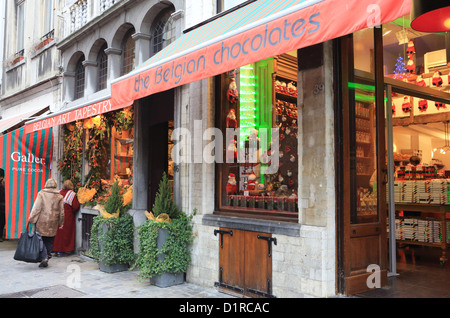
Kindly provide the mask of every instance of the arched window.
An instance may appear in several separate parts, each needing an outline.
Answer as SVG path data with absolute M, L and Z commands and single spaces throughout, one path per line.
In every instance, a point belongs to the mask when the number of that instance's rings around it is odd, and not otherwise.
M 173 6 L 165 9 L 158 14 L 153 23 L 151 31 L 152 35 L 151 48 L 152 55 L 156 54 L 164 48 L 167 44 L 168 39 L 167 34 L 168 22 L 174 10 Z
M 107 76 L 108 62 L 107 55 L 105 52 L 106 48 L 107 50 L 107 45 L 108 44 L 104 43 L 99 52 L 97 58 L 97 69 L 98 67 L 97 76 L 97 91 L 104 90 L 107 86 Z
M 135 42 L 133 38 L 132 40 L 132 34 L 136 33 L 135 32 L 134 28 L 131 28 L 126 34 L 124 38 L 122 49 L 122 70 L 121 75 L 123 75 L 127 74 L 133 70 L 135 65 L 134 66 L 135 60 Z
M 75 74 L 75 79 L 74 96 L 74 100 L 81 98 L 84 96 L 85 82 L 85 69 L 83 64 L 84 60 L 85 60 L 83 55 L 78 61 L 76 65 Z

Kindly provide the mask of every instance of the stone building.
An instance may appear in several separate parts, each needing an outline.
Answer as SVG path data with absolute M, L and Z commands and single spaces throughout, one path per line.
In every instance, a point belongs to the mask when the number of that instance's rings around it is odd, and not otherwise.
M 36 129 L 51 126 L 60 134 L 55 137 L 55 161 L 62 157 L 64 124 L 71 123 L 72 113 L 83 119 L 133 106 L 134 116 L 133 136 L 118 137 L 111 142 L 119 151 L 111 151 L 109 160 L 104 166 L 105 176 L 123 175 L 124 179 L 132 172 L 133 206 L 130 212 L 137 226 L 145 222 L 145 211 L 151 210 L 162 172 L 170 172 L 175 201 L 188 215 L 197 210 L 194 221 L 195 240 L 191 247 L 192 262 L 186 274 L 186 281 L 204 286 L 215 286 L 223 291 L 247 296 L 280 297 L 328 297 L 367 289 L 368 265 L 377 264 L 381 269 L 381 275 L 386 276 L 386 219 L 377 216 L 386 211 L 378 207 L 360 216 L 354 193 L 349 191 L 356 169 L 356 158 L 348 158 L 356 146 L 353 126 L 344 124 L 354 119 L 355 100 L 351 85 L 360 81 L 377 89 L 361 93 L 370 95 L 363 109 L 377 110 L 377 115 L 384 118 L 383 101 L 379 94 L 384 88 L 380 75 L 383 55 L 373 47 L 382 48 L 382 35 L 370 18 L 373 13 L 378 23 L 387 23 L 409 12 L 409 1 L 378 1 L 379 10 L 368 10 L 367 2 L 349 1 L 355 25 L 343 24 L 331 29 L 329 15 L 350 13 L 333 7 L 336 1 L 307 1 L 147 0 L 78 0 L 48 1 L 54 6 L 53 23 L 58 22 L 54 38 L 29 56 L 21 58 L 24 45 L 16 43 L 17 51 L 4 54 L 13 61 L 4 71 L 2 114 L 23 103 L 25 86 L 34 93 L 33 101 L 44 91 L 35 84 L 42 80 L 52 98 L 42 96 L 54 113 L 29 122 Z M 372 173 L 381 180 L 385 167 L 374 150 L 383 145 L 383 136 L 365 142 L 369 147 L 364 181 L 368 184 Z M 81 251 L 88 249 L 87 231 L 93 216 L 99 214 L 96 209 L 83 208 L 77 218 L 77 248 Z M 217 128 L 222 134 L 233 126 L 242 128 L 231 137 L 231 143 L 216 143 L 213 157 L 226 160 L 210 161 L 212 136 L 219 138 L 210 129 Z M 371 57 L 363 77 L 353 64 L 356 55 Z M 379 182 L 379 207 L 385 206 L 385 185 Z M 252 154 L 251 142 L 258 144 L 257 162 L 246 161 Z M 270 171 L 272 160 L 271 154 L 279 155 L 278 170 Z M 245 63 L 249 51 L 258 52 L 258 59 Z M 370 120 L 373 136 L 379 137 L 381 129 Z M 88 158 L 83 157 L 82 176 L 89 172 Z M 278 127 L 279 138 L 262 133 Z M 30 4 L 28 0 L 14 2 L 20 18 L 20 4 Z M 139 95 L 141 89 L 156 90 Z M 26 86 L 30 79 L 37 79 L 32 86 Z M 171 152 L 172 147 L 180 147 L 181 152 Z M 177 161 L 173 154 L 179 155 L 186 160 Z M 45 77 L 50 66 L 54 75 Z M 337 31 L 331 35 L 323 30 Z

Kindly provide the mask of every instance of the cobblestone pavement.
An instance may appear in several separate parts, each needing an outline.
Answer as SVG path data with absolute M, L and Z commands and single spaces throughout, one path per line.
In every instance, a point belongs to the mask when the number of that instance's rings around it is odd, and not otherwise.
M 121 272 L 112 274 L 101 272 L 97 263 L 85 257 L 75 255 L 64 257 L 53 257 L 49 262 L 49 267 L 42 269 L 38 265 L 15 261 L 13 257 L 17 244 L 15 240 L 0 242 L 0 298 L 233 298 L 229 295 L 219 292 L 213 288 L 206 288 L 188 283 L 166 288 L 161 288 L 150 284 L 148 280 L 143 280 L 139 278 L 137 270 Z

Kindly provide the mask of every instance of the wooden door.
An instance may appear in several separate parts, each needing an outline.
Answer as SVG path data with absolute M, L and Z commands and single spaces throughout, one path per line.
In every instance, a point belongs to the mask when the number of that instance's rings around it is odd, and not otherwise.
M 215 285 L 220 287 L 226 292 L 228 291 L 250 297 L 256 298 L 261 297 L 265 298 L 270 297 L 274 297 L 272 294 L 272 253 L 273 245 L 276 244 L 276 239 L 269 234 L 255 232 L 221 228 L 220 230 L 216 230 L 214 234 L 219 235 L 219 281 Z
M 337 225 L 338 245 L 338 292 L 349 295 L 366 291 L 374 287 L 381 287 L 387 282 L 386 195 L 386 158 L 383 74 L 381 31 L 375 28 L 345 37 L 340 40 L 341 96 L 341 107 L 337 116 L 339 140 L 338 145 L 340 152 L 337 158 L 338 171 L 337 175 L 338 193 Z M 366 63 L 360 58 L 365 53 Z M 364 45 L 369 46 L 364 53 Z

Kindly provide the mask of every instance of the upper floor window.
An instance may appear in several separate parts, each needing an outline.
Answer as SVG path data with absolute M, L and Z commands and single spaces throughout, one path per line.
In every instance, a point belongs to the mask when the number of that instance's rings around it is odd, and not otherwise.
M 20 52 L 20 51 L 24 50 L 24 21 L 25 1 L 23 0 L 17 0 L 16 3 L 16 11 L 17 31 L 16 52 Z
M 97 78 L 97 91 L 104 90 L 107 86 L 107 75 L 108 63 L 107 56 L 105 52 L 107 48 L 106 42 L 100 50 L 97 57 L 97 65 L 98 69 Z
M 158 14 L 153 23 L 151 33 L 152 31 L 151 51 L 153 55 L 157 53 L 163 49 L 167 44 L 168 38 L 167 40 L 168 31 L 167 29 L 169 25 L 168 21 L 170 20 L 171 15 L 174 11 L 174 7 L 169 7 Z
M 84 60 L 84 56 L 78 60 L 75 71 L 75 79 L 74 96 L 74 100 L 84 97 L 85 79 L 85 68 L 83 64 Z
M 46 35 L 52 31 L 52 16 L 53 4 L 53 0 L 42 0 L 42 17 L 43 21 L 42 26 L 43 26 L 42 35 Z
M 131 35 L 135 33 L 134 27 L 133 29 L 132 27 L 126 34 L 124 38 L 122 49 L 122 70 L 121 74 L 123 75 L 127 74 L 133 70 L 135 65 L 134 66 L 135 60 L 135 42 Z

